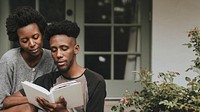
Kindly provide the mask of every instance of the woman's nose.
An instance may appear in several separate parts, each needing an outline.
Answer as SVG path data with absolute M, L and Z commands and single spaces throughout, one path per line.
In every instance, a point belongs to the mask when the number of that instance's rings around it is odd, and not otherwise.
M 35 45 L 35 41 L 32 39 L 30 39 L 30 47 L 34 47 Z

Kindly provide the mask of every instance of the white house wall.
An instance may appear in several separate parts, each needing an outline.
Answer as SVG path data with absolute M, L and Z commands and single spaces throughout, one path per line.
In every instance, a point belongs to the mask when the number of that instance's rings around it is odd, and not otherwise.
M 189 30 L 195 27 L 199 27 L 200 29 L 200 0 L 153 0 L 153 13 L 152 34 L 152 71 L 153 71 L 155 75 L 154 74 L 153 80 L 157 80 L 157 76 L 156 75 L 160 72 L 175 71 L 180 73 L 181 75 L 175 80 L 178 84 L 186 86 L 186 83 L 184 79 L 185 76 L 191 76 L 193 77 L 195 73 L 193 72 L 185 72 L 186 69 L 190 67 L 193 63 L 190 61 L 195 58 L 192 49 L 188 49 L 187 47 L 182 45 L 182 44 L 186 43 L 190 40 L 187 36 Z

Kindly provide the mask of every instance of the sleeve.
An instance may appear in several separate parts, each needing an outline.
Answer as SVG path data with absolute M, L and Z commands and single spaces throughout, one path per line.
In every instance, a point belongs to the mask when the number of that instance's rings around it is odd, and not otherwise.
M 11 87 L 12 83 L 12 80 L 11 82 L 12 78 L 12 73 L 13 75 L 11 67 L 5 62 L 7 61 L 4 61 L 0 60 L 0 69 L 1 67 L 0 72 L 0 86 L 1 84 L 0 89 L 0 105 L 2 104 L 4 99 L 6 98 L 4 97 L 10 96 L 12 85 Z
M 86 107 L 86 112 L 104 112 L 104 105 L 106 94 L 106 85 L 104 80 L 100 80 L 96 85 L 92 91 L 94 92 L 88 93 L 92 95 L 89 95 L 89 100 Z M 91 84 L 90 86 L 92 86 Z

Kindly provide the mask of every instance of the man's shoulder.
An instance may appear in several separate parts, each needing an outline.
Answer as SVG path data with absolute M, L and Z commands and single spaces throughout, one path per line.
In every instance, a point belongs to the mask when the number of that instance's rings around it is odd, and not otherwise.
M 38 81 L 51 80 L 56 79 L 59 75 L 60 77 L 60 75 L 59 71 L 52 71 L 54 72 L 50 72 L 39 77 L 34 81 Z
M 88 69 L 86 69 L 85 74 L 84 74 L 86 78 L 87 82 L 88 91 L 89 97 L 90 99 L 92 96 L 92 95 L 96 94 L 98 97 L 99 95 L 102 96 L 102 98 L 105 98 L 106 94 L 106 83 L 103 77 L 103 76 L 96 72 L 92 70 Z M 94 92 L 97 91 L 99 92 Z
M 97 81 L 103 81 L 104 83 L 104 79 L 102 75 L 90 69 L 86 68 L 85 73 L 84 73 L 86 77 L 86 79 Z

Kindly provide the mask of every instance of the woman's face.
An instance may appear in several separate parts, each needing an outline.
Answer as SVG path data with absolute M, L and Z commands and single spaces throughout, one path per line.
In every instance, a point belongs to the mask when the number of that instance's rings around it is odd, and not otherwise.
M 35 23 L 31 23 L 33 24 L 30 24 L 26 26 L 22 27 L 17 30 L 17 32 L 19 39 L 19 43 L 21 47 L 24 51 L 24 53 L 25 53 L 30 56 L 37 56 L 41 54 L 42 52 L 43 43 L 42 39 L 42 35 L 37 24 Z

